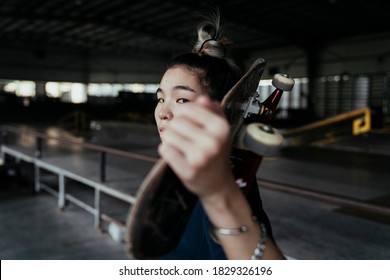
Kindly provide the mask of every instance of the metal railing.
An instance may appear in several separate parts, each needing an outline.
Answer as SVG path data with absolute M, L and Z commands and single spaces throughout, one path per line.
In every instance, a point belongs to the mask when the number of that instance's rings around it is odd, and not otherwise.
M 319 146 L 334 142 L 346 136 L 357 135 L 369 132 L 371 129 L 371 111 L 369 107 L 363 108 L 344 113 L 322 120 L 302 126 L 297 128 L 289 129 L 283 132 L 283 136 L 285 137 L 287 145 L 297 145 L 295 146 L 311 144 Z
M 145 161 L 153 163 L 157 161 L 156 158 L 93 144 L 87 143 L 80 143 L 65 139 L 50 136 L 34 131 L 29 131 L 28 134 L 34 136 L 36 142 L 34 155 L 30 155 L 9 147 L 9 133 L 20 134 L 26 132 L 17 128 L 9 126 L 2 126 L 0 129 L 0 158 L 3 163 L 6 155 L 13 157 L 19 161 L 23 161 L 32 164 L 34 168 L 34 192 L 38 192 L 42 189 L 54 196 L 58 198 L 58 208 L 64 209 L 67 201 L 71 202 L 90 213 L 94 216 L 94 224 L 96 228 L 100 228 L 102 215 L 100 207 L 101 193 L 102 193 L 130 204 L 134 203 L 136 199 L 134 196 L 121 192 L 110 187 L 106 183 L 106 154 L 116 155 L 122 157 Z M 78 145 L 85 149 L 92 150 L 100 153 L 99 170 L 99 174 L 100 181 L 93 180 L 71 171 L 55 165 L 48 162 L 43 159 L 43 140 L 55 140 L 62 145 Z M 66 179 L 68 178 L 94 189 L 94 205 L 92 206 L 73 196 L 67 192 Z M 44 184 L 41 180 L 41 170 L 45 170 L 53 173 L 58 176 L 58 191 L 55 190 Z

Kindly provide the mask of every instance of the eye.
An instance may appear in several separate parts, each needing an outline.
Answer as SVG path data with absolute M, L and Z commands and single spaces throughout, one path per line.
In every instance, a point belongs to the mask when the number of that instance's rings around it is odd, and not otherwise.
M 189 102 L 189 100 L 185 98 L 179 98 L 179 100 L 178 98 L 176 102 L 180 104 L 182 104 L 188 102 Z

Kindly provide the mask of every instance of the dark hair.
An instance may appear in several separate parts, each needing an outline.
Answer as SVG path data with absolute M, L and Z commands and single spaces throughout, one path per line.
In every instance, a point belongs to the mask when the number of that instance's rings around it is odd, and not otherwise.
M 196 74 L 203 89 L 208 92 L 211 98 L 216 100 L 221 101 L 225 95 L 233 86 L 237 82 L 241 75 L 240 69 L 230 60 L 226 58 L 227 52 L 226 45 L 231 44 L 230 40 L 223 36 L 219 10 L 214 10 L 207 16 L 205 20 L 198 25 L 197 32 L 197 37 L 194 43 L 193 49 L 191 53 L 181 54 L 171 60 L 167 65 L 168 69 L 175 67 L 184 67 Z
M 231 63 L 226 59 L 212 56 L 195 53 L 187 53 L 185 54 L 179 55 L 172 59 L 167 65 L 167 69 L 177 67 L 183 67 L 195 73 L 198 77 L 201 85 L 206 92 L 208 92 L 211 98 L 216 100 L 221 101 L 225 95 L 239 79 L 241 75 L 239 68 Z

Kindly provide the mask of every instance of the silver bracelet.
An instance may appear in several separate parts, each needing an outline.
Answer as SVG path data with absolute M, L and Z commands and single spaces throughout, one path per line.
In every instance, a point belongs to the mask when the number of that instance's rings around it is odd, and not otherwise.
M 238 228 L 234 228 L 230 229 L 226 228 L 214 228 L 214 232 L 224 235 L 236 235 L 247 232 L 248 230 L 247 226 L 241 226 Z
M 209 229 L 209 233 L 212 240 L 218 244 L 220 244 L 220 243 L 215 233 L 218 233 L 224 235 L 235 235 L 247 232 L 248 230 L 247 226 L 242 226 L 238 228 L 229 229 L 227 228 L 217 228 L 212 225 L 211 225 Z M 251 260 L 260 260 L 264 254 L 265 248 L 266 248 L 265 244 L 267 240 L 267 231 L 265 225 L 261 222 L 260 225 L 261 238 L 254 251 L 251 257 Z M 254 220 L 256 220 L 256 217 L 253 217 Z
M 233 229 L 225 228 L 218 228 L 214 227 L 211 223 L 209 230 L 209 234 L 211 238 L 215 243 L 220 244 L 218 237 L 217 238 L 216 233 L 218 233 L 224 235 L 236 235 L 247 232 L 248 231 L 248 227 L 246 226 L 241 226 L 238 228 L 231 228 Z
M 267 231 L 265 225 L 262 223 L 260 224 L 261 238 L 254 251 L 251 257 L 252 260 L 260 260 L 264 254 L 264 253 L 266 246 L 265 244 L 267 240 Z

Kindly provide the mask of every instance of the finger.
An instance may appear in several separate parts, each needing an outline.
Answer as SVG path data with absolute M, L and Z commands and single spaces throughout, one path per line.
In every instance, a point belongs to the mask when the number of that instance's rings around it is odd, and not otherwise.
M 212 111 L 207 108 L 203 107 L 199 104 L 192 102 L 193 103 L 186 104 L 177 108 L 174 113 L 175 114 L 175 118 L 180 119 L 188 119 L 196 125 L 204 129 L 210 133 L 214 135 L 223 135 L 224 137 L 229 133 L 230 127 L 225 117 L 221 115 L 221 111 L 218 112 Z
M 219 102 L 217 101 L 213 101 L 209 96 L 205 95 L 200 95 L 194 102 L 205 108 L 209 109 L 209 110 L 217 112 L 221 111 L 221 112 L 223 111 Z
M 181 153 L 187 159 L 189 163 L 196 165 L 203 164 L 203 162 L 200 158 L 202 157 L 206 159 L 214 156 L 221 149 L 221 145 L 220 140 L 204 131 L 204 129 L 202 129 L 185 120 L 181 120 L 174 123 L 171 128 L 167 128 L 162 136 L 162 140 L 164 144 L 168 145 Z
M 200 124 L 198 118 L 193 118 L 193 114 L 189 114 L 190 117 L 184 116 L 177 117 L 170 122 L 166 127 L 166 131 L 171 131 L 177 139 L 170 139 L 170 143 L 173 145 L 181 145 L 183 149 L 187 149 L 191 151 L 198 149 L 206 152 L 213 156 L 221 150 L 226 143 L 230 141 L 230 127 L 225 120 L 215 114 L 206 120 L 211 123 L 217 123 L 216 128 L 212 128 L 208 129 L 205 127 L 210 125 L 208 124 Z M 173 134 L 168 136 L 173 137 Z M 222 120 L 221 124 L 218 123 Z
M 165 144 L 161 144 L 158 149 L 158 151 L 160 155 L 168 164 L 172 169 L 176 175 L 184 181 L 191 180 L 195 177 L 194 175 L 196 170 L 189 164 L 188 165 L 188 160 L 180 151 L 176 149 L 171 146 Z
M 196 119 L 195 122 L 192 118 L 188 118 L 182 117 L 181 118 L 177 118 L 173 119 L 170 123 L 166 125 L 166 131 L 170 131 L 173 132 L 179 136 L 188 140 L 189 141 L 196 143 L 200 141 L 201 143 L 203 139 L 208 137 L 212 137 L 204 127 L 201 123 L 200 125 Z

